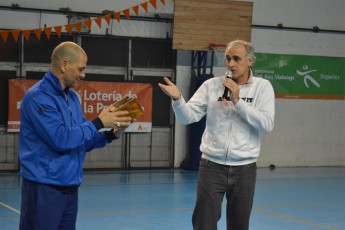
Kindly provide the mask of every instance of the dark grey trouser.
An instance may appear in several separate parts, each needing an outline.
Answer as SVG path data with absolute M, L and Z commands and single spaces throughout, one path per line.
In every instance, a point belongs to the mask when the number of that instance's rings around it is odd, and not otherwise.
M 227 201 L 226 209 L 227 229 L 230 230 L 249 230 L 249 221 L 252 208 L 256 179 L 256 175 L 257 167 L 255 162 L 247 165 L 237 166 L 230 166 L 218 164 L 202 158 L 200 162 L 196 204 L 193 213 L 192 221 L 194 230 L 217 230 L 217 221 L 221 218 L 222 202 L 225 194 Z

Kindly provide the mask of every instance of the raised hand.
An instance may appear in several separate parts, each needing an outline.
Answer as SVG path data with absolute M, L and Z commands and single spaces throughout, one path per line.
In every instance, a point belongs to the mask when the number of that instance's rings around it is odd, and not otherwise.
M 181 98 L 181 95 L 179 90 L 174 83 L 173 83 L 166 77 L 164 77 L 164 81 L 167 83 L 166 85 L 159 83 L 158 84 L 162 91 L 170 97 L 175 100 L 177 100 Z

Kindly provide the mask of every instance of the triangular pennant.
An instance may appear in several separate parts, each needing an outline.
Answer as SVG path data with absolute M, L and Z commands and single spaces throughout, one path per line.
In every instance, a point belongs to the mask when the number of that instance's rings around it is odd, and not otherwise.
M 82 22 L 78 22 L 74 24 L 75 27 L 78 33 L 80 33 L 81 32 Z
M 45 28 L 44 31 L 46 35 L 47 38 L 50 39 L 50 35 L 51 33 L 52 27 L 47 27 L 49 28 Z
M 61 36 L 62 26 L 55 26 L 54 29 L 57 34 L 58 38 L 59 37 Z
M 4 42 L 5 44 L 6 42 L 8 37 L 9 31 L 0 31 L 0 34 Z
M 142 7 L 146 12 L 147 14 L 148 12 L 148 2 L 145 2 L 139 5 L 143 6 Z
M 38 28 L 33 30 L 35 34 L 38 39 L 39 40 L 40 40 L 42 31 L 41 28 Z
M 132 9 L 138 17 L 139 5 L 135 5 L 137 6 L 133 6 Z
M 152 6 L 156 9 L 157 9 L 156 2 L 156 0 L 151 0 L 149 1 Z
M 120 16 L 121 18 L 120 13 L 121 12 L 116 12 L 115 14 L 114 12 L 114 16 L 117 21 L 120 22 Z
M 130 20 L 130 9 L 127 9 L 122 11 L 128 20 L 129 18 Z
M 92 20 L 90 19 L 85 21 L 84 22 L 84 23 L 87 27 L 90 31 L 91 29 Z
M 12 30 L 11 32 L 13 39 L 14 37 L 15 42 L 18 42 L 19 34 L 20 34 L 20 30 Z
M 31 30 L 23 30 L 22 32 L 26 41 L 28 41 L 30 36 Z
M 163 5 L 165 5 L 165 0 L 160 0 Z
M 68 33 L 71 34 L 72 32 L 72 24 L 68 24 L 63 26 L 65 27 L 65 28 Z
M 111 16 L 110 14 L 108 15 L 103 16 L 103 17 L 109 26 L 110 22 Z
M 102 24 L 102 17 L 98 17 L 94 19 L 94 20 L 101 30 Z

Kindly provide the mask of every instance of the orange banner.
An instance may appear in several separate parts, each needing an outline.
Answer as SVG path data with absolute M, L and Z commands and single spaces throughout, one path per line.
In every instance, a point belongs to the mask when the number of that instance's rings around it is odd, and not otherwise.
M 137 98 L 144 110 L 144 114 L 138 117 L 134 123 L 126 129 L 126 132 L 151 132 L 152 128 L 152 85 L 144 83 L 124 83 L 104 82 L 82 81 L 78 86 L 74 88 L 80 99 L 83 111 L 87 120 L 91 120 L 97 117 L 101 110 L 113 103 L 117 101 L 121 98 L 126 95 Z M 20 104 L 23 97 L 27 90 L 37 82 L 37 80 L 26 80 L 12 79 L 8 81 L 9 91 L 8 125 L 7 130 L 9 132 L 19 132 L 20 126 Z

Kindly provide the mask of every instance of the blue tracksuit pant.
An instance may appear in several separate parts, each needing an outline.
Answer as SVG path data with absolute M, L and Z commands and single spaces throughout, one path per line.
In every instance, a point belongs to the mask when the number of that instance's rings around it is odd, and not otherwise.
M 76 230 L 76 222 L 78 206 L 78 186 L 71 186 L 65 187 L 41 184 L 24 179 L 23 178 L 22 187 L 22 198 L 21 202 L 20 225 L 19 230 Z

